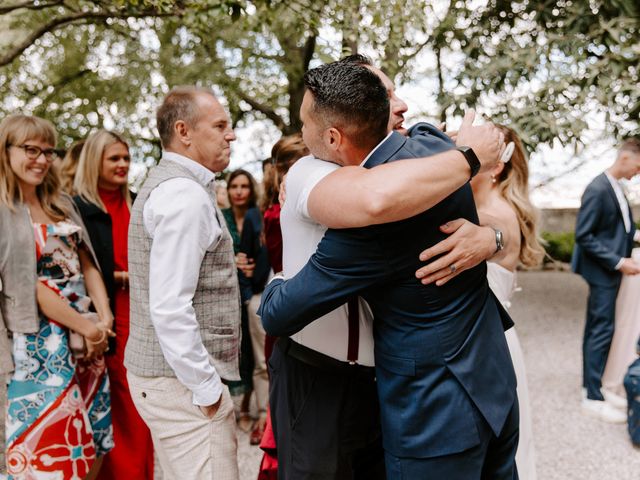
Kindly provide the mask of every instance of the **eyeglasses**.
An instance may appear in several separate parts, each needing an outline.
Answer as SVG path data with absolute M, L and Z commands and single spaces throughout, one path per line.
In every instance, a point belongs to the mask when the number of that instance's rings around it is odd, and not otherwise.
M 47 149 L 43 149 L 37 146 L 33 145 L 23 144 L 25 145 L 10 145 L 24 150 L 26 155 L 29 160 L 35 160 L 41 156 L 39 155 L 44 155 L 46 161 L 50 163 L 56 160 L 59 156 L 56 150 L 52 148 Z

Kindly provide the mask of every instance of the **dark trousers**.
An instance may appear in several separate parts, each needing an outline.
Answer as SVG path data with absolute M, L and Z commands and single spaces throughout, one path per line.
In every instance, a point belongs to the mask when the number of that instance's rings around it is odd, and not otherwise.
M 583 343 L 583 385 L 587 390 L 587 398 L 594 400 L 604 400 L 601 390 L 601 382 L 614 332 L 616 299 L 620 285 L 620 279 L 614 286 L 589 285 L 589 295 Z
M 378 401 L 373 368 L 353 367 L 310 350 L 318 360 L 326 360 L 327 365 L 319 366 L 306 363 L 288 353 L 291 340 L 279 339 L 268 362 L 270 373 L 270 405 L 273 428 L 276 439 L 278 463 L 278 479 L 284 480 L 385 480 L 384 457 L 381 439 Z M 332 368 L 331 363 L 341 364 L 341 368 Z M 306 348 L 295 343 L 298 350 Z
M 459 453 L 428 458 L 411 458 L 397 457 L 386 452 L 385 457 L 388 479 L 397 480 L 517 480 L 518 476 L 515 459 L 519 435 L 519 417 L 518 404 L 516 400 L 500 435 L 496 436 L 478 410 L 474 409 L 480 441 L 479 445 Z
M 241 307 L 241 339 L 240 350 L 239 371 L 241 380 L 228 382 L 229 390 L 232 395 L 243 395 L 249 393 L 253 390 L 253 380 L 254 360 L 253 351 L 249 329 L 249 323 L 247 306 L 244 302 Z

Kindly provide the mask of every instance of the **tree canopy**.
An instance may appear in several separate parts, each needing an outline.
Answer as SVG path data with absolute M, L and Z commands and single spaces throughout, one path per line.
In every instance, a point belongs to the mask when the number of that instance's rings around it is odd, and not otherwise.
M 514 125 L 530 148 L 555 140 L 578 145 L 589 115 L 605 114 L 607 135 L 638 134 L 640 109 L 638 85 L 640 6 L 636 0 L 615 0 L 599 3 L 592 0 L 520 1 L 489 0 L 453 2 L 380 0 L 214 0 L 196 1 L 144 0 L 130 1 L 47 0 L 31 1 L 0 1 L 0 25 L 5 33 L 0 41 L 0 112 L 4 114 L 19 110 L 49 118 L 57 125 L 65 144 L 103 126 L 123 132 L 148 153 L 158 146 L 153 126 L 155 109 L 167 89 L 179 84 L 211 85 L 225 97 L 235 126 L 242 126 L 258 120 L 269 122 L 285 134 L 300 130 L 298 111 L 303 95 L 302 74 L 311 66 L 357 51 L 369 54 L 398 84 L 429 75 L 438 91 L 424 93 L 436 97 L 440 109 L 429 114 L 435 119 L 457 114 L 471 105 L 496 120 Z

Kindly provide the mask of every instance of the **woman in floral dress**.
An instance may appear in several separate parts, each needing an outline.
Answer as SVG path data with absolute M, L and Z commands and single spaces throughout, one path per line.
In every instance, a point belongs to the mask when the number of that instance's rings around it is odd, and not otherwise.
M 0 275 L 4 288 L 0 306 L 12 339 L 12 354 L 15 370 L 9 380 L 5 426 L 8 476 L 17 479 L 82 479 L 94 474 L 99 465 L 97 460 L 114 446 L 110 415 L 109 384 L 103 357 L 113 318 L 95 257 L 70 198 L 61 194 L 56 174 L 51 168 L 56 140 L 55 130 L 49 122 L 35 117 L 11 114 L 0 123 L 0 263 Z M 85 358 L 76 360 L 68 342 L 70 329 L 83 336 L 86 346 Z M 93 303 L 96 313 L 89 310 Z

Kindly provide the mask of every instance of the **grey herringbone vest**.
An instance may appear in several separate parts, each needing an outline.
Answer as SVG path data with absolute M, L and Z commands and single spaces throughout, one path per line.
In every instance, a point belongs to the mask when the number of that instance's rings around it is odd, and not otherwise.
M 214 193 L 204 185 L 187 169 L 175 162 L 162 160 L 151 170 L 138 195 L 132 209 L 128 238 L 128 247 L 130 290 L 130 333 L 125 352 L 125 367 L 135 375 L 147 377 L 170 376 L 175 377 L 175 373 L 166 361 L 160 347 L 155 330 L 150 320 L 149 299 L 149 259 L 152 240 L 143 225 L 143 209 L 150 192 L 164 181 L 178 177 L 188 178 L 198 183 L 193 188 L 204 188 L 216 209 L 218 220 L 222 228 L 220 241 L 206 253 L 200 267 L 198 285 L 192 302 L 200 328 L 203 343 L 212 358 L 212 362 L 221 378 L 229 380 L 239 380 L 238 368 L 240 332 L 240 297 L 232 241 L 223 217 L 216 205 Z

